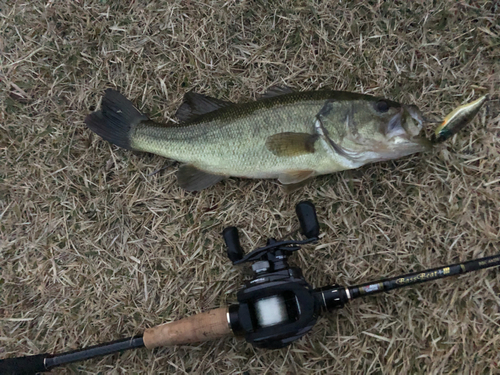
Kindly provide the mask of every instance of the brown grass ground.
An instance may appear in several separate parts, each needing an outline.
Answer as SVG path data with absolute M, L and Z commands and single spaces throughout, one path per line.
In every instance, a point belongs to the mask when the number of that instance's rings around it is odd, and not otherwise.
M 244 276 L 227 261 L 220 232 L 227 224 L 242 227 L 245 247 L 260 246 L 267 235 L 278 237 L 295 227 L 294 204 L 305 198 L 316 203 L 324 235 L 318 247 L 308 246 L 294 259 L 314 287 L 334 283 L 347 285 L 497 253 L 500 227 L 500 115 L 498 97 L 500 66 L 500 7 L 497 1 L 390 2 L 184 1 L 131 1 L 48 1 L 5 1 L 0 7 L 1 92 L 0 135 L 1 162 L 0 177 L 0 357 L 69 350 L 140 333 L 144 328 L 233 302 Z M 175 184 L 175 164 L 160 157 L 125 151 L 94 137 L 81 121 L 98 104 L 104 88 L 116 86 L 156 120 L 170 119 L 188 89 L 235 101 L 249 100 L 277 82 L 303 90 L 325 87 L 380 95 L 416 105 L 438 118 L 470 99 L 489 92 L 493 98 L 470 127 L 433 152 L 318 178 L 301 191 L 286 196 L 275 181 L 230 179 L 198 194 L 185 193 Z M 56 369 L 53 374 L 190 373 L 200 374 L 467 373 L 498 373 L 500 360 L 499 271 L 489 270 L 356 301 L 338 313 L 321 318 L 313 332 L 290 347 L 275 351 L 256 350 L 242 340 L 230 338 L 200 345 L 128 352 Z

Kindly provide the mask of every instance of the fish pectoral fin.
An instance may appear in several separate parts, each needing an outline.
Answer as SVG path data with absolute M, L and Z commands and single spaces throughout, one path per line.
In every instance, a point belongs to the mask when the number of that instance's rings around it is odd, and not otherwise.
M 289 94 L 294 92 L 292 88 L 285 86 L 275 85 L 268 88 L 265 93 L 261 95 L 259 99 L 264 99 L 273 97 L 278 96 Z
M 317 134 L 300 133 L 292 132 L 285 132 L 281 133 L 278 133 L 268 137 L 266 141 L 266 145 L 267 149 L 277 156 L 296 156 L 315 152 L 314 144 L 319 137 Z
M 199 191 L 207 188 L 217 183 L 226 178 L 226 176 L 220 175 L 211 174 L 203 171 L 190 164 L 182 164 L 177 172 L 177 178 L 179 186 L 184 189 L 188 191 Z
M 189 121 L 201 115 L 212 112 L 219 109 L 233 104 L 233 103 L 214 98 L 190 91 L 184 95 L 183 103 L 176 112 L 176 116 L 180 121 L 185 122 Z
M 315 171 L 311 170 L 292 170 L 281 173 L 278 180 L 284 185 L 288 185 L 297 184 L 307 180 L 312 177 L 313 177 Z

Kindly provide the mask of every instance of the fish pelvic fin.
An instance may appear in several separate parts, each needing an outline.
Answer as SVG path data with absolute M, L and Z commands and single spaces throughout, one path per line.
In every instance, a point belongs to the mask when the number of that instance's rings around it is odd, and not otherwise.
M 279 175 L 279 181 L 284 185 L 296 184 L 305 181 L 314 176 L 314 171 L 312 170 L 291 170 L 284 172 Z
M 148 117 L 137 110 L 132 103 L 117 91 L 112 89 L 107 89 L 102 100 L 101 110 L 92 113 L 87 116 L 84 121 L 89 129 L 107 141 L 120 147 L 127 149 L 133 149 L 131 145 L 131 136 L 136 125 L 144 121 L 148 121 Z
M 306 179 L 296 183 L 290 184 L 282 185 L 282 188 L 285 193 L 290 194 L 294 192 L 299 190 L 309 183 L 309 180 L 310 182 L 312 178 L 308 178 Z
M 201 170 L 190 164 L 182 164 L 177 172 L 177 178 L 179 186 L 184 189 L 188 191 L 200 191 L 209 187 L 217 183 L 226 178 L 226 176 L 222 175 L 217 175 L 208 173 Z

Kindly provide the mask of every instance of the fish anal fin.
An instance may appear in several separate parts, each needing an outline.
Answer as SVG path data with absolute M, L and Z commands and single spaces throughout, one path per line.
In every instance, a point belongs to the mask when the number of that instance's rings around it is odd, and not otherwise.
M 233 104 L 233 103 L 214 98 L 201 94 L 190 91 L 184 95 L 184 100 L 182 104 L 176 112 L 176 116 L 180 121 L 185 122 L 192 120 L 197 117 L 201 115 L 215 111 L 219 109 Z
M 179 186 L 184 189 L 188 191 L 200 191 L 209 187 L 217 183 L 226 178 L 226 176 L 220 175 L 211 174 L 203 171 L 190 164 L 182 164 L 177 172 L 177 178 Z
M 284 185 L 290 185 L 300 183 L 309 179 L 310 178 L 314 176 L 314 171 L 312 170 L 290 170 L 280 174 L 278 180 Z
M 265 93 L 261 95 L 259 99 L 264 99 L 288 94 L 295 92 L 290 87 L 278 85 L 273 85 L 267 89 Z
M 314 143 L 318 139 L 318 135 L 314 134 L 290 132 L 285 132 L 281 133 L 278 133 L 268 137 L 266 141 L 266 148 L 275 155 L 280 157 L 287 156 L 296 156 L 315 152 Z

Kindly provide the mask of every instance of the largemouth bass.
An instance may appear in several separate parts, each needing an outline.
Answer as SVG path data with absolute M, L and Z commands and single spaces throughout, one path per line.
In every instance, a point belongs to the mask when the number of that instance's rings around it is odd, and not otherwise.
M 309 179 L 316 176 L 356 168 L 369 163 L 393 159 L 428 150 L 432 143 L 420 134 L 425 121 L 419 110 L 414 106 L 401 104 L 385 99 L 362 94 L 334 91 L 293 92 L 289 88 L 273 87 L 259 100 L 246 103 L 235 104 L 192 92 L 186 93 L 183 103 L 176 114 L 181 123 L 161 124 L 154 122 L 135 108 L 132 103 L 115 90 L 107 89 L 100 110 L 87 116 L 85 122 L 91 130 L 106 140 L 123 148 L 153 153 L 182 162 L 177 174 L 179 186 L 189 191 L 198 191 L 209 187 L 230 176 L 250 178 L 278 179 L 290 191 L 295 189 Z

